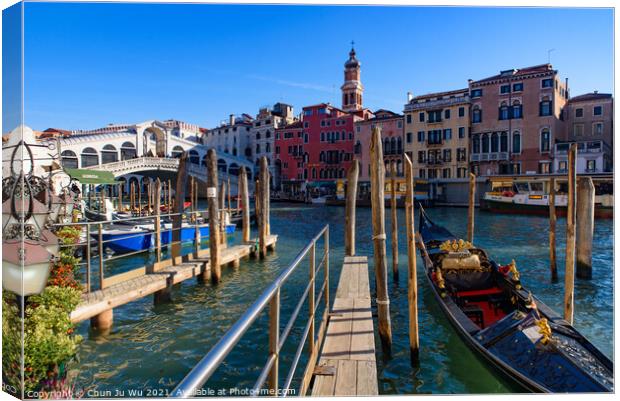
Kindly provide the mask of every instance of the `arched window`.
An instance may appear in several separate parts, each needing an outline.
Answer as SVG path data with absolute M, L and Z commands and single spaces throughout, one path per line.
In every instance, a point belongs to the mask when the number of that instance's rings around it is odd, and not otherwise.
M 199 164 L 200 162 L 200 158 L 198 152 L 194 150 L 190 150 L 189 153 L 189 159 L 190 163 L 195 164 Z
M 521 153 L 521 136 L 519 131 L 515 131 L 513 132 L 512 143 L 512 153 Z
M 135 145 L 133 143 L 129 142 L 124 142 L 121 146 L 121 160 L 126 160 L 136 158 L 137 154 L 136 153 Z
M 550 132 L 548 128 L 543 128 L 540 135 L 540 151 L 543 152 L 549 152 L 550 148 Z
M 314 168 L 312 168 L 312 179 L 316 179 L 316 169 Z
M 489 153 L 489 141 L 488 134 L 482 134 L 482 146 L 481 153 Z
M 494 133 L 491 134 L 491 152 L 494 153 L 499 151 L 499 141 L 498 134 L 494 132 Z
M 81 168 L 98 165 L 99 163 L 99 159 L 97 151 L 93 148 L 91 147 L 87 147 L 82 151 L 81 156 Z
M 508 133 L 504 131 L 504 132 L 501 133 L 500 140 L 500 152 L 508 152 Z
M 472 123 L 480 123 L 482 120 L 482 112 L 479 106 L 477 105 L 473 107 L 472 112 Z
M 519 100 L 514 100 L 512 106 L 512 118 L 517 119 L 523 118 L 522 117 L 522 105 L 521 105 Z
M 266 147 L 265 150 L 268 154 L 269 153 L 271 152 L 271 148 L 270 143 L 266 143 Z
M 396 165 L 397 174 L 400 175 L 402 175 L 403 171 L 402 170 L 402 162 L 399 158 L 399 160 L 397 160 Z
M 390 141 L 391 143 L 391 150 L 392 154 L 393 154 L 397 153 L 397 149 L 396 138 L 392 137 Z
M 354 148 L 354 153 L 356 154 L 360 154 L 361 152 L 361 143 L 358 139 L 358 141 L 356 141 Z
M 78 168 L 78 160 L 77 156 L 74 151 L 66 150 L 62 152 L 61 157 L 61 162 L 63 167 L 68 168 Z
M 478 154 L 476 153 L 480 153 L 480 139 L 479 135 L 474 135 L 472 139 L 472 145 L 473 149 L 472 152 Z
M 101 154 L 102 164 L 114 162 L 118 161 L 118 154 L 117 150 L 113 145 L 109 144 L 103 147 Z
M 262 151 L 261 150 L 260 144 L 256 144 L 256 154 L 258 154 Z
M 184 151 L 182 147 L 177 145 L 173 148 L 171 153 L 173 158 L 180 158 Z
M 207 156 L 206 154 L 202 157 L 201 164 L 201 165 L 206 167 L 207 165 Z
M 542 116 L 550 116 L 552 113 L 552 103 L 549 97 L 548 96 L 544 96 L 541 101 L 539 105 L 539 115 Z
M 509 119 L 509 110 L 507 102 L 505 102 L 505 101 L 501 103 L 499 110 L 499 120 L 505 120 Z
M 324 162 L 325 160 L 325 155 L 324 151 L 321 151 L 319 156 L 319 160 L 320 162 Z
M 271 136 L 271 134 L 270 130 L 267 130 L 265 133 L 265 137 L 268 138 L 272 137 Z
M 402 139 L 403 138 L 399 137 L 397 139 L 397 153 L 400 154 L 402 153 Z

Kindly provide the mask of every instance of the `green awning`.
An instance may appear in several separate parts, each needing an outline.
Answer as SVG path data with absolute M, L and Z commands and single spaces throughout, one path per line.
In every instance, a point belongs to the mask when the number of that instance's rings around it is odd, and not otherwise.
M 65 172 L 73 179 L 77 180 L 82 184 L 118 184 L 118 182 L 114 180 L 114 176 L 111 172 L 105 171 L 94 170 L 86 169 L 82 169 L 64 168 Z

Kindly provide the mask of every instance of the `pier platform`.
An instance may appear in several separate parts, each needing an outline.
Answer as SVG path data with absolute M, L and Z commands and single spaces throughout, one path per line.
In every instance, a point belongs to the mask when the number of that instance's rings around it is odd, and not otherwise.
M 196 255 L 191 254 L 180 257 L 180 263 L 174 264 L 170 258 L 154 266 L 147 266 L 116 275 L 108 279 L 104 279 L 103 289 L 83 294 L 82 299 L 70 316 L 73 323 L 77 323 L 110 312 L 115 308 L 155 293 L 170 291 L 172 286 L 194 277 L 198 279 L 206 270 L 207 274 L 211 271 L 209 256 L 209 249 L 203 249 Z M 245 243 L 228 247 L 221 249 L 221 266 L 231 265 L 238 266 L 241 258 L 248 256 L 254 251 L 257 241 L 256 240 Z M 266 240 L 267 248 L 274 250 L 277 240 L 277 235 L 269 235 Z
M 372 319 L 368 264 L 366 257 L 356 256 L 345 257 L 334 302 L 327 326 L 325 340 L 316 366 L 313 373 L 312 396 L 367 396 L 378 395 L 378 385 L 374 335 L 374 328 Z

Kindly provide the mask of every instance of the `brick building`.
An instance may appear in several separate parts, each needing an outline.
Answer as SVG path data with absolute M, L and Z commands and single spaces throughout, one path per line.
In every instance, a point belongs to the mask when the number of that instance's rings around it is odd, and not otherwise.
M 307 156 L 304 151 L 304 136 L 303 123 L 299 120 L 281 127 L 275 129 L 274 150 L 274 166 L 276 179 L 275 182 L 275 188 L 280 189 L 288 193 L 297 192 L 301 191 L 307 176 L 307 171 L 305 168 L 305 164 Z
M 478 175 L 550 173 L 552 168 L 554 142 L 565 140 L 566 136 L 564 109 L 569 95 L 567 85 L 561 81 L 557 71 L 553 69 L 550 63 L 525 68 L 505 70 L 494 76 L 475 81 L 469 81 L 471 104 L 471 170 Z
M 469 147 L 470 108 L 469 88 L 463 89 L 424 95 L 412 98 L 405 107 L 405 150 L 412 160 L 414 176 L 422 178 L 466 178 L 470 167 L 468 163 Z
M 569 99 L 567 106 L 568 134 L 568 140 L 574 141 L 591 140 L 604 140 L 609 146 L 613 148 L 613 99 L 611 94 L 599 93 L 595 92 L 577 96 Z

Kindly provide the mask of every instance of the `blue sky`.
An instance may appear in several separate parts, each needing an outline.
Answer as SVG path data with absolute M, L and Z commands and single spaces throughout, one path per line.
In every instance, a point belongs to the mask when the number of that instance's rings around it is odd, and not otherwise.
M 547 49 L 552 49 L 551 62 L 563 78 L 568 77 L 572 96 L 594 90 L 613 92 L 613 12 L 609 9 L 395 7 L 190 5 L 182 4 L 82 4 L 27 3 L 25 18 L 25 123 L 36 129 L 55 127 L 70 129 L 95 128 L 110 123 L 130 123 L 153 119 L 174 118 L 212 128 L 232 113 L 256 114 L 259 107 L 282 101 L 293 105 L 297 114 L 304 105 L 326 101 L 340 106 L 339 88 L 343 79 L 343 66 L 353 39 L 362 67 L 362 81 L 365 87 L 365 107 L 402 111 L 407 91 L 418 94 L 466 87 L 468 78 L 479 79 L 513 67 L 523 67 L 547 62 Z

